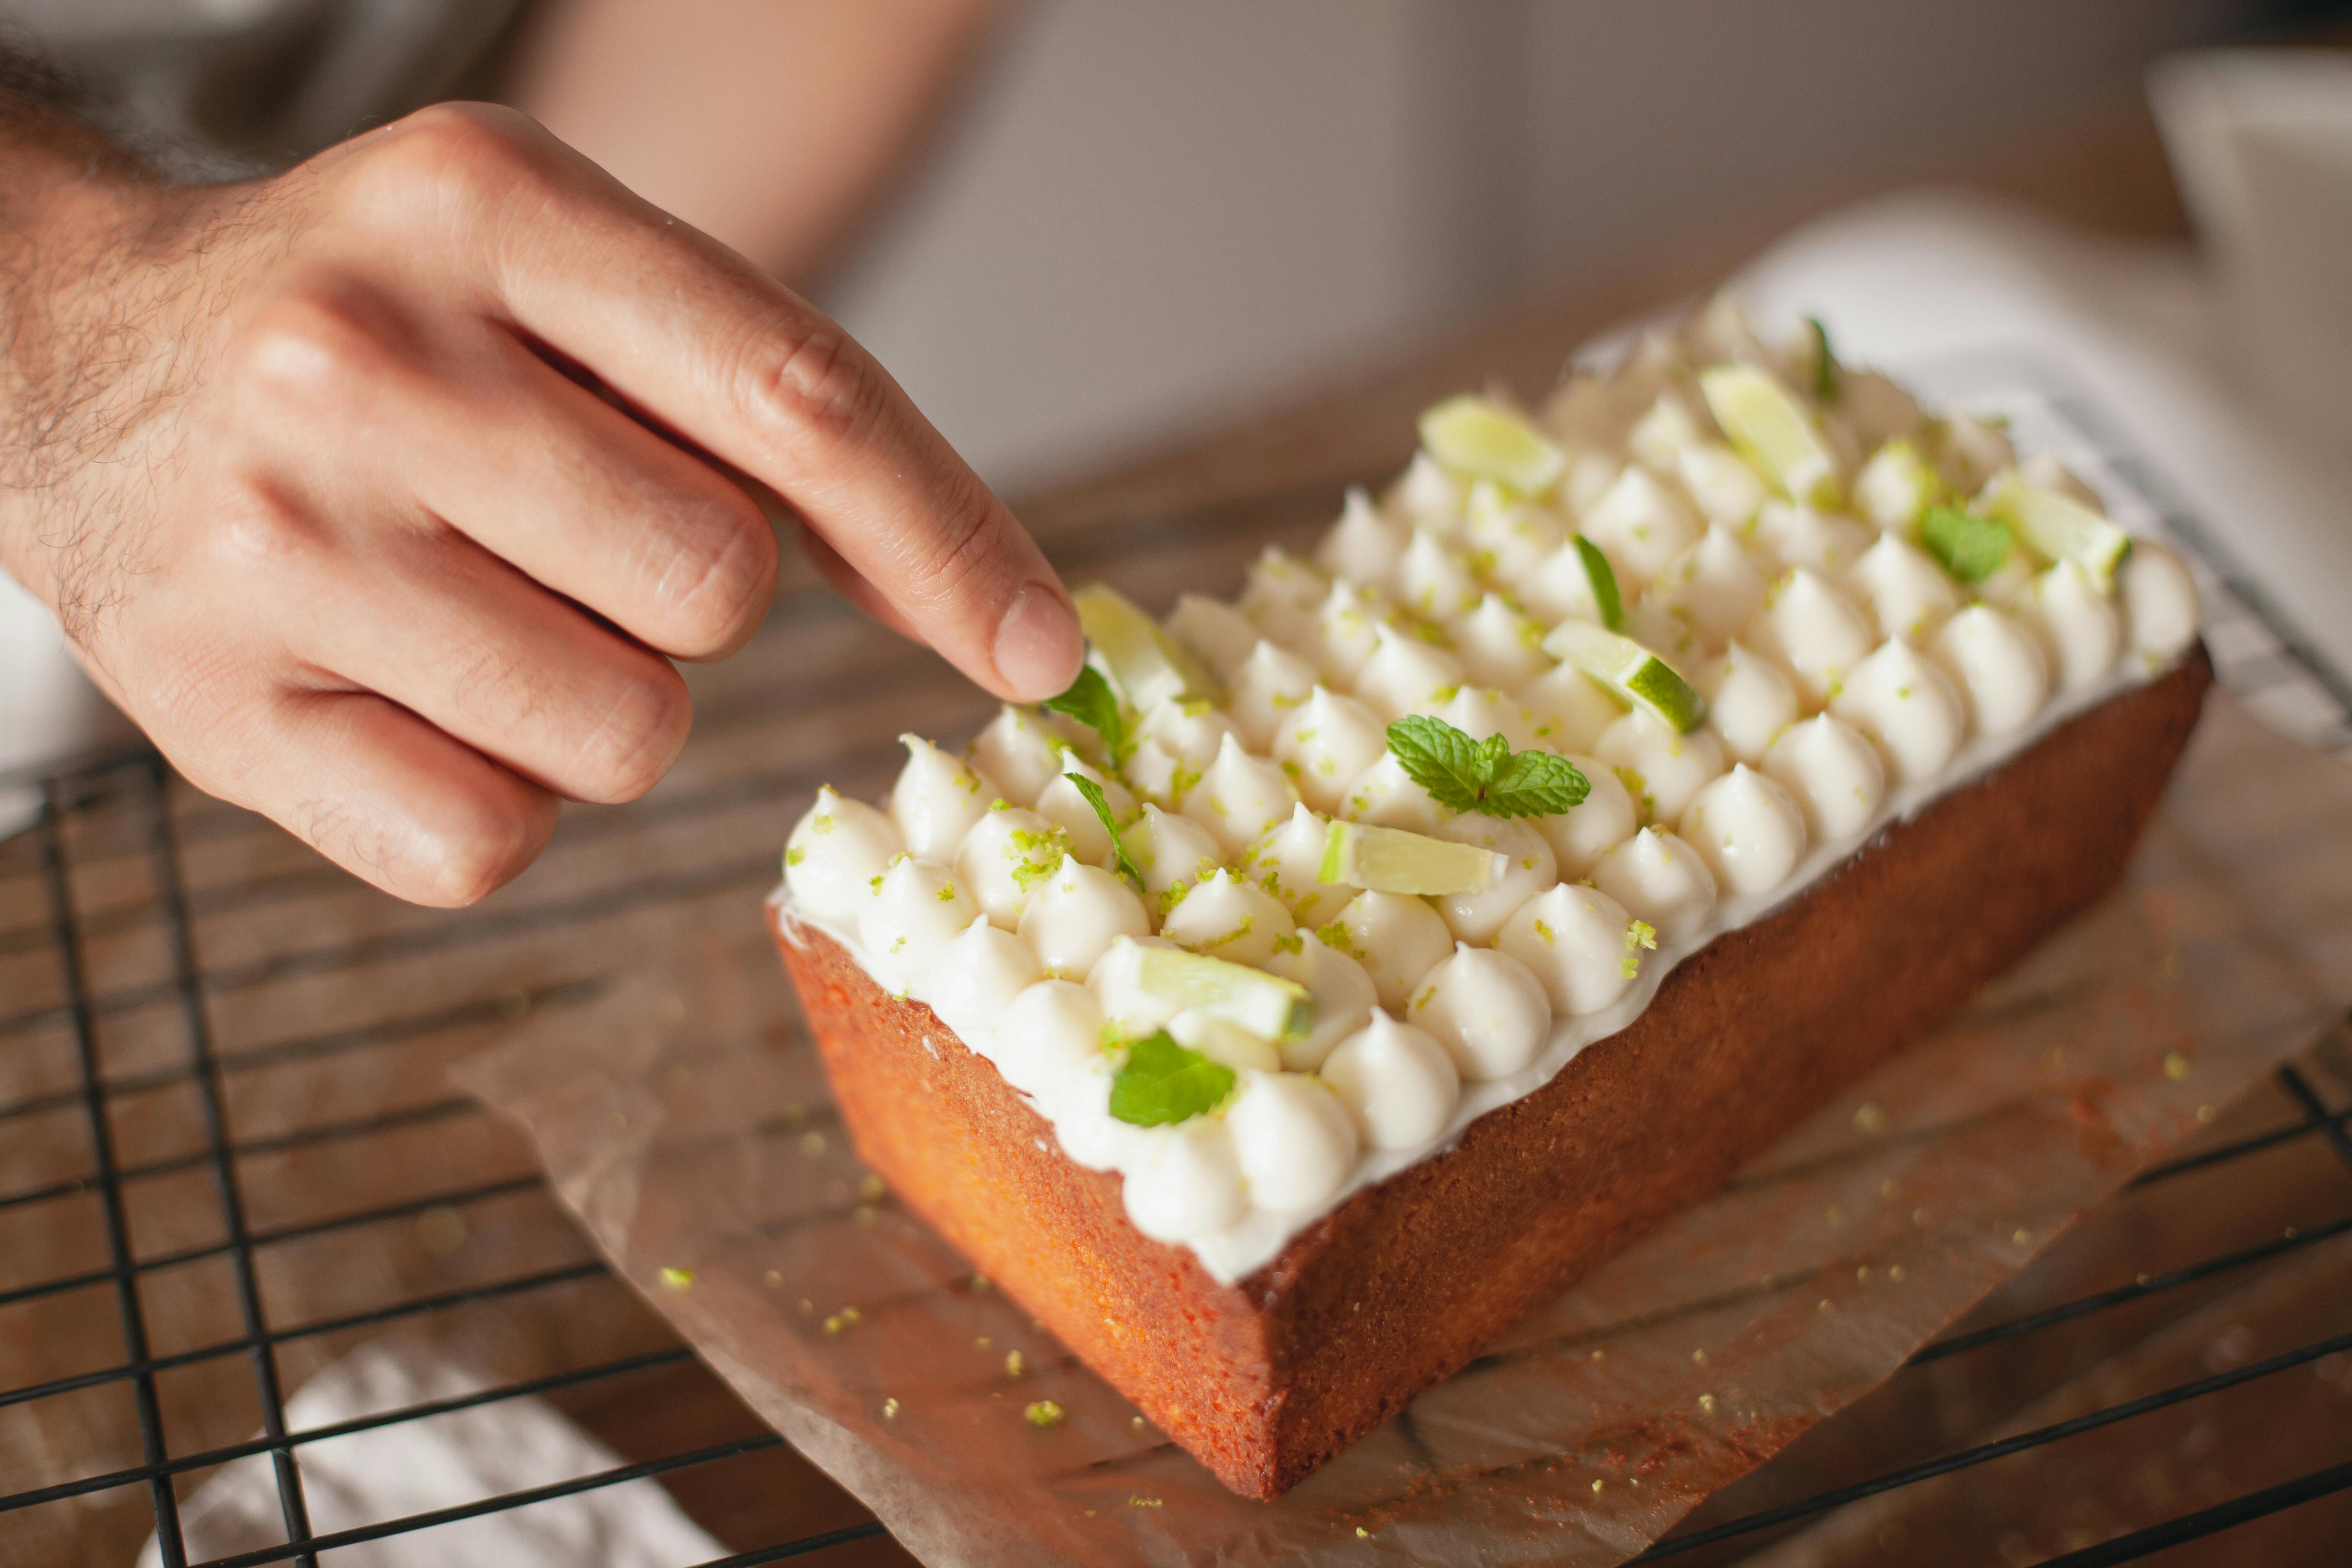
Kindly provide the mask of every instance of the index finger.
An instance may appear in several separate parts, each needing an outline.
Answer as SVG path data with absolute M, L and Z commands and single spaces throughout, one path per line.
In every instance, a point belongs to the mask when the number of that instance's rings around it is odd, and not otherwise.
M 525 118 L 502 111 L 464 110 L 436 116 L 420 133 L 447 139 L 443 154 L 487 160 L 497 194 L 487 215 L 491 292 L 519 327 L 586 366 L 628 402 L 786 498 L 819 535 L 949 659 L 1000 696 L 1031 701 L 1059 692 L 1074 678 L 1083 650 L 1077 621 L 1057 576 L 1022 526 L 923 416 L 887 372 L 836 323 L 725 247 L 643 202 Z

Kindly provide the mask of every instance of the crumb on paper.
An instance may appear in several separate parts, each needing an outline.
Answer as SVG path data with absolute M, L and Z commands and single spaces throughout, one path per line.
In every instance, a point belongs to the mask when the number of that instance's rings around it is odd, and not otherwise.
M 1356 1537 L 1368 1539 L 1370 1533 L 1364 1526 L 1359 1526 L 1355 1528 Z
M 1026 1369 L 1025 1361 L 1022 1352 L 1014 1350 L 1007 1352 L 1004 1361 L 1004 1373 L 1008 1379 L 1017 1379 L 1024 1375 Z
M 823 1323 L 824 1331 L 829 1335 L 837 1335 L 845 1330 L 857 1324 L 861 1319 L 860 1310 L 854 1305 L 845 1305 L 837 1312 L 827 1317 Z
M 812 1131 L 803 1134 L 799 1142 L 799 1150 L 803 1157 L 813 1160 L 823 1157 L 826 1149 L 826 1140 L 823 1131 Z
M 1147 1424 L 1144 1416 L 1138 1415 L 1130 1418 L 1130 1425 L 1133 1429 L 1139 1431 L 1146 1429 Z
M 1887 1271 L 1890 1280 L 1900 1283 L 1906 1277 L 1906 1268 L 1900 1264 L 1890 1265 Z
M 1712 1414 L 1716 1408 L 1717 1402 L 1716 1396 L 1711 1394 L 1702 1394 L 1699 1397 L 1698 1402 L 1703 1411 L 1707 1413 Z
M 1591 1489 L 1597 1494 L 1602 1491 L 1605 1484 L 1602 1479 L 1596 1478 L 1591 1483 Z
M 2177 1051 L 2166 1054 L 2162 1064 L 2164 1075 L 2167 1079 L 2176 1082 L 2185 1080 L 2189 1075 L 2191 1068 L 2190 1060 L 2184 1055 Z
M 984 1293 L 992 1289 L 991 1282 L 984 1274 L 975 1272 L 971 1278 L 970 1286 L 974 1292 Z
M 878 1204 L 887 1194 L 887 1184 L 877 1174 L 868 1172 L 859 1182 L 858 1192 L 862 1200 L 868 1204 Z
M 1703 1365 L 1706 1363 L 1708 1359 L 1707 1353 L 1704 1348 L 1693 1350 L 1691 1358 L 1694 1363 Z
M 900 1407 L 898 1400 L 894 1397 L 886 1397 L 881 1407 L 881 1414 L 886 1420 L 895 1420 Z
M 870 1226 L 875 1222 L 878 1212 L 872 1205 L 861 1204 L 853 1209 L 852 1216 L 855 1222 L 860 1225 Z
M 659 1269 L 659 1281 L 665 1289 L 674 1291 L 682 1292 L 690 1289 L 695 1282 L 696 1275 L 695 1270 L 689 1268 L 665 1266 Z
M 1817 1311 L 1827 1312 L 1832 1310 L 1832 1301 L 1826 1298 L 1822 1298 L 1817 1303 Z
M 2021 1246 L 2030 1245 L 2032 1238 L 2032 1231 L 2022 1226 L 2014 1229 L 2011 1238 L 2014 1244 Z
M 1129 1506 L 1135 1508 L 1160 1508 L 1164 1506 L 1164 1500 L 1158 1498 L 1148 1498 L 1132 1494 L 1129 1500 Z
M 1865 1103 L 1854 1111 L 1853 1121 L 1856 1130 L 1866 1134 L 1875 1134 L 1885 1130 L 1888 1123 L 1889 1119 L 1886 1111 L 1875 1103 Z
M 1053 1427 L 1065 1420 L 1066 1411 L 1057 1402 L 1048 1399 L 1032 1402 L 1025 1406 L 1024 1413 L 1024 1419 L 1031 1425 L 1041 1429 Z
M 783 1283 L 783 1276 L 780 1270 L 771 1269 L 764 1272 L 762 1279 L 763 1285 L 769 1289 L 780 1289 Z

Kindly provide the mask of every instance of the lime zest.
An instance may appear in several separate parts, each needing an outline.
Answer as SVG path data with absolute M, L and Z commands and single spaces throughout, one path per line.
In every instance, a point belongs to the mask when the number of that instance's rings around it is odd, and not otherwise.
M 1149 1127 L 1178 1123 L 1212 1110 L 1232 1092 L 1237 1078 L 1233 1068 L 1179 1044 L 1163 1029 L 1128 1042 L 1128 1058 L 1112 1081 L 1108 1106 L 1113 1118 L 1131 1125 Z
M 2084 568 L 2103 595 L 2113 592 L 2114 574 L 2131 548 L 2131 536 L 2103 515 L 2061 491 L 2032 485 L 2012 469 L 1997 481 L 1987 505 L 1991 515 L 2007 523 L 2035 552 L 2051 562 L 2071 560 Z
M 1956 580 L 1971 585 L 1988 579 L 2006 563 L 2013 544 L 2010 529 L 2000 520 L 1939 506 L 1929 508 L 1922 521 L 1920 537 L 1923 546 Z
M 1329 825 L 1318 879 L 1387 893 L 1420 896 L 1443 896 L 1482 893 L 1496 886 L 1507 868 L 1507 858 L 1491 850 L 1403 830 L 1341 820 Z
M 1433 716 L 1412 713 L 1387 726 L 1388 747 L 1408 776 L 1439 804 L 1458 812 L 1479 812 L 1497 817 L 1537 816 L 1562 814 L 1583 803 L 1591 784 L 1575 765 L 1555 753 L 1538 750 L 1512 752 L 1507 739 L 1499 734 L 1474 742 L 1465 731 Z
M 1265 1040 L 1276 1042 L 1304 1037 L 1313 1027 L 1316 1008 L 1312 994 L 1297 983 L 1253 967 L 1179 948 L 1144 947 L 1137 969 L 1137 984 L 1146 994 L 1181 1009 L 1193 1008 L 1234 1025 Z
M 1577 532 L 1572 541 L 1588 578 L 1602 626 L 1612 631 L 1621 630 L 1623 619 L 1622 598 L 1612 566 L 1605 554 L 1584 533 Z
M 1197 659 L 1172 638 L 1146 613 L 1115 590 L 1097 582 L 1076 588 L 1071 597 L 1086 637 L 1108 668 L 1108 673 L 1135 711 L 1147 712 L 1162 701 L 1193 696 L 1213 700 L 1221 695 L 1217 684 Z
M 1643 708 L 1676 732 L 1689 732 L 1704 721 L 1708 708 L 1704 699 L 1663 658 L 1634 640 L 1583 621 L 1563 621 L 1546 637 L 1543 651 L 1575 668 L 1629 703 Z
M 1740 456 L 1766 479 L 1792 500 L 1822 508 L 1834 508 L 1842 502 L 1842 489 L 1834 462 L 1810 412 L 1773 377 L 1754 366 L 1727 363 L 1701 373 L 1701 389 L 1717 421 Z
M 1567 458 L 1559 447 L 1515 413 L 1489 398 L 1465 394 L 1435 405 L 1422 414 L 1418 426 L 1423 446 L 1444 467 L 1458 473 L 1495 480 L 1521 494 L 1533 495 L 1549 488 L 1567 468 Z

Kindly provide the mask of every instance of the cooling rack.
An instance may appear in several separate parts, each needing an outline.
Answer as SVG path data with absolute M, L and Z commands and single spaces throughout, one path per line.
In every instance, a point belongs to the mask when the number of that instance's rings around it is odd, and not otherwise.
M 698 739 L 670 782 L 638 806 L 572 813 L 543 863 L 507 893 L 458 915 L 407 910 L 371 894 L 257 819 L 202 798 L 144 752 L 101 759 L 39 782 L 46 808 L 33 830 L 0 847 L 0 1542 L 10 1563 L 129 1562 L 151 1531 L 165 1568 L 187 1565 L 181 1503 L 204 1477 L 241 1459 L 271 1466 L 284 1540 L 203 1567 L 331 1562 L 334 1550 L 654 1477 L 740 1550 L 708 1568 L 782 1561 L 904 1562 L 879 1524 L 708 1387 L 681 1398 L 712 1417 L 698 1429 L 642 1415 L 696 1374 L 689 1355 L 611 1279 L 555 1205 L 516 1140 L 447 1088 L 443 1070 L 521 1018 L 583 1007 L 621 962 L 686 921 L 748 920 L 792 811 L 822 779 L 871 794 L 888 779 L 898 724 L 950 732 L 982 710 L 930 658 L 878 636 L 805 584 L 791 592 L 747 656 L 696 676 Z M 2121 1563 L 2352 1490 L 2352 1298 L 2326 1269 L 2352 1227 L 2352 1035 L 2338 1029 L 2217 1121 L 2200 1147 L 2138 1177 L 2129 1191 L 1871 1397 L 1722 1495 L 1640 1561 L 1730 1562 L 1796 1530 L 1859 1520 L 1878 1551 L 1901 1555 L 1944 1506 L 1982 1510 L 1972 1478 L 2030 1490 L 2032 1466 L 2088 1477 L 2148 1459 L 2132 1434 L 2171 1424 L 2229 1433 L 2228 1495 L 2181 1494 L 2157 1520 L 2053 1555 L 1997 1542 L 1990 1560 Z M 2317 658 L 2088 400 L 2024 354 L 1927 368 L 1939 391 L 2006 408 L 2032 435 L 2134 498 L 2133 525 L 2170 535 L 2200 574 L 2221 680 L 2258 711 L 2319 747 L 2352 754 L 2352 689 Z M 313 1531 L 297 1455 L 325 1439 L 536 1394 L 597 1428 L 627 1462 L 568 1481 L 331 1532 Z M 1298 536 L 1330 514 L 1336 485 L 1112 521 L 1054 540 L 1062 565 L 1147 585 L 1223 584 L 1265 538 Z M 457 1343 L 502 1374 L 480 1391 L 310 1429 L 289 1429 L 287 1392 L 353 1345 L 389 1332 Z M 2189 1369 L 2138 1347 L 2273 1297 L 2294 1342 L 2257 1355 L 2224 1326 Z M 2291 1427 L 2274 1455 L 2239 1433 Z

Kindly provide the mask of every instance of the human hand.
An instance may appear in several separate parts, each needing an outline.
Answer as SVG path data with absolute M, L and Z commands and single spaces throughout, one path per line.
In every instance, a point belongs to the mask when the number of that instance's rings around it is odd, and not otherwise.
M 474 901 L 529 865 L 551 833 L 560 798 L 613 803 L 644 794 L 674 761 L 690 721 L 686 687 L 667 660 L 721 658 L 752 635 L 775 589 L 776 534 L 742 482 L 782 499 L 816 566 L 845 593 L 1007 699 L 1039 700 L 1068 683 L 1083 650 L 1066 593 L 1032 541 L 874 361 L 833 322 L 728 250 L 638 200 L 520 115 L 480 106 L 439 106 L 353 140 L 273 180 L 236 187 L 176 188 L 79 172 L 0 201 L 0 560 L 58 613 L 94 677 L 199 788 L 270 816 L 350 870 L 405 899 L 445 906 Z

